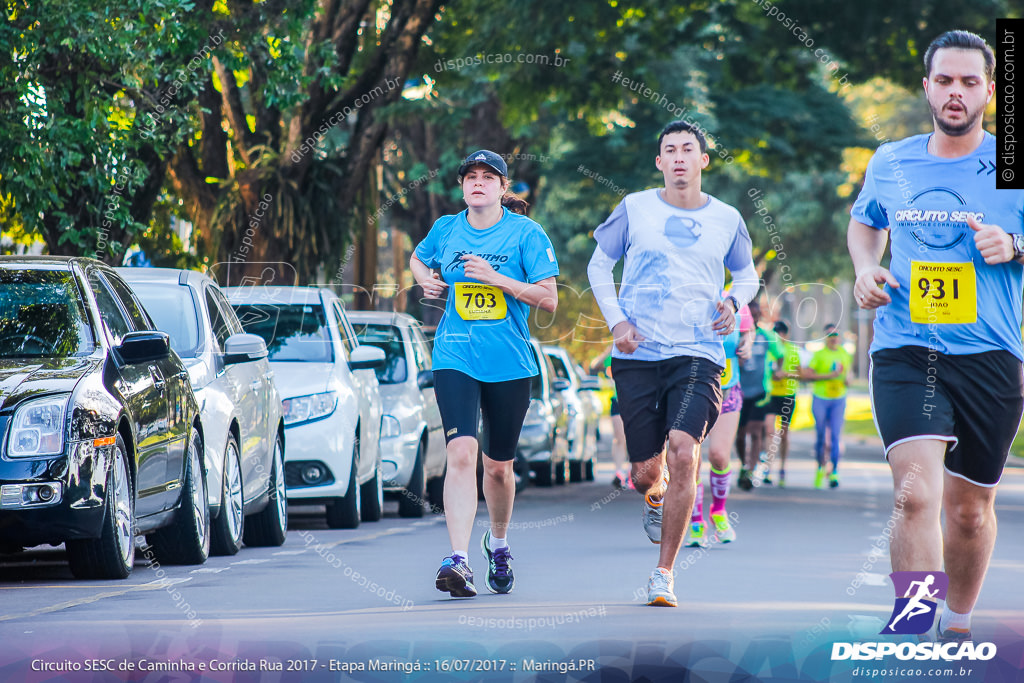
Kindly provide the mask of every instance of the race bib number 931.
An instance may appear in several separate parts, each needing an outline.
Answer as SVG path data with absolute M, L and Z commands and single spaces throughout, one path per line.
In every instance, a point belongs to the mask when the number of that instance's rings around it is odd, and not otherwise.
M 912 322 L 924 324 L 958 324 L 973 323 L 977 320 L 976 275 L 973 262 L 941 263 L 912 261 L 911 270 L 910 312 Z

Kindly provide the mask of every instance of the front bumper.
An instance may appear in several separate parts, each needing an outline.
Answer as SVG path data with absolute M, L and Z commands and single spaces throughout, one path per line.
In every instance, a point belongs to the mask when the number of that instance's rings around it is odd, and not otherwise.
M 111 458 L 112 446 L 94 448 L 91 441 L 69 443 L 66 452 L 72 454 L 50 459 L 3 460 L 0 464 L 0 540 L 7 544 L 29 547 L 42 544 L 58 544 L 68 540 L 100 537 L 105 507 L 107 472 Z M 25 486 L 36 491 L 47 488 L 58 494 L 47 501 L 35 500 L 24 495 Z
M 388 491 L 397 491 L 407 487 L 411 479 L 420 441 L 420 432 L 380 439 L 380 447 L 384 484 L 384 489 Z
M 342 433 L 346 426 L 336 412 L 327 418 L 308 423 L 285 427 L 286 441 L 288 445 L 285 451 L 286 468 L 288 462 L 305 461 L 317 461 L 326 465 L 330 472 L 331 483 L 311 486 L 288 486 L 286 491 L 288 500 L 296 500 L 343 497 L 348 490 L 349 480 L 352 469 L 352 442 L 354 435 L 343 439 Z
M 526 461 L 531 463 L 551 461 L 552 456 L 552 442 L 551 437 L 552 427 L 548 423 L 538 422 L 524 424 L 520 434 L 518 449 Z

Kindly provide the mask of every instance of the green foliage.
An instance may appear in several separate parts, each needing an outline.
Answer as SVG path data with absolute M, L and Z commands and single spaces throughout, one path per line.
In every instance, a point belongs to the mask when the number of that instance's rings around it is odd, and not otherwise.
M 114 4 L 101 0 L 68 3 L 57 0 L 8 1 L 8 21 L 0 25 L 0 164 L 0 193 L 10 196 L 24 230 L 42 236 L 52 253 L 87 253 L 116 262 L 135 235 L 144 230 L 164 173 L 160 158 L 181 138 L 186 120 L 179 112 L 163 107 L 193 94 L 196 84 L 187 78 L 175 95 L 169 95 L 162 87 L 173 81 L 191 55 L 190 47 L 203 33 L 200 22 L 193 17 L 193 1 L 161 2 L 127 0 Z M 148 117 L 163 109 L 159 126 L 150 126 Z

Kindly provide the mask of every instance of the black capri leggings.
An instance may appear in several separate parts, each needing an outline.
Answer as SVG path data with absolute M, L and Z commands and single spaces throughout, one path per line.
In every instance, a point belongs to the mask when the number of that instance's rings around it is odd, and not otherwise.
M 433 371 L 436 400 L 442 420 L 446 443 L 461 436 L 471 436 L 478 439 L 478 418 L 482 414 L 488 444 L 482 444 L 484 454 L 496 461 L 510 461 L 514 459 L 523 423 L 530 404 L 531 377 L 498 382 L 481 382 L 458 370 L 442 369 Z

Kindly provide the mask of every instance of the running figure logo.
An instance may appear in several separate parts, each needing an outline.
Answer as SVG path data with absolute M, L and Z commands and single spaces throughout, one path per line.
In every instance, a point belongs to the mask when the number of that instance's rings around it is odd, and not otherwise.
M 945 598 L 948 587 L 948 577 L 944 572 L 910 571 L 890 573 L 896 595 L 895 604 L 887 626 L 879 633 L 884 634 L 922 634 L 931 629 L 937 610 L 937 601 Z

